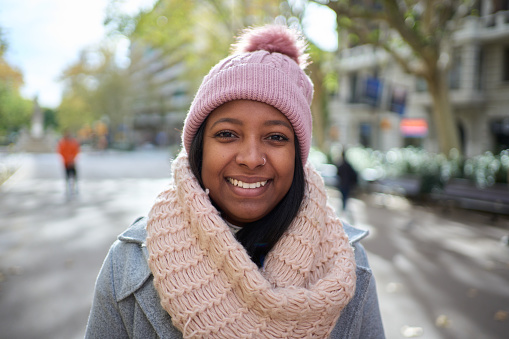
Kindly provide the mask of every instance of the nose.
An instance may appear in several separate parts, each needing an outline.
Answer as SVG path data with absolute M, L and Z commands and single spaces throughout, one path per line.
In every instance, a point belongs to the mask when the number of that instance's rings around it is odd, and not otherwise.
M 236 161 L 239 165 L 244 166 L 250 169 L 254 169 L 257 167 L 265 165 L 266 160 L 266 156 L 263 149 L 263 145 L 255 140 L 245 140 L 239 147 L 238 152 L 236 157 Z

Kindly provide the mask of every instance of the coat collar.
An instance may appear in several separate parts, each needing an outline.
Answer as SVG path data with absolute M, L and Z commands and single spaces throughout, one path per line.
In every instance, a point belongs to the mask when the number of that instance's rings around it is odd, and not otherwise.
M 137 243 L 144 246 L 147 234 L 146 233 L 147 217 L 140 217 L 125 231 L 118 237 L 119 240 L 124 242 Z M 353 245 L 368 236 L 369 232 L 366 230 L 362 230 L 354 227 L 345 222 L 342 222 L 345 231 L 349 239 L 350 244 Z
M 342 222 L 344 230 L 347 235 L 348 236 L 350 245 L 354 246 L 353 245 L 363 239 L 369 235 L 369 231 L 356 228 L 347 223 L 343 221 Z
M 131 226 L 118 237 L 119 240 L 125 242 L 138 243 L 144 246 L 147 233 L 146 232 L 146 228 L 148 217 L 140 217 L 135 220 Z

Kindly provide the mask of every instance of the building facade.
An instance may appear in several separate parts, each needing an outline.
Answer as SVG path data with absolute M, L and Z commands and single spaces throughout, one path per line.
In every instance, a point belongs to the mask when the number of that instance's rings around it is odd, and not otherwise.
M 394 147 L 417 146 L 433 152 L 439 152 L 437 136 L 431 118 L 432 102 L 423 80 L 405 73 L 388 54 L 369 45 L 362 45 L 340 51 L 339 64 L 341 81 L 339 93 L 331 101 L 329 106 L 331 122 L 337 132 L 337 141 L 344 145 L 361 145 L 382 151 L 386 151 Z M 467 156 L 474 156 L 487 151 L 498 153 L 502 150 L 509 148 L 509 0 L 486 0 L 479 3 L 479 16 L 471 16 L 464 19 L 459 30 L 452 36 L 453 48 L 449 81 L 451 101 L 463 153 Z
M 183 60 L 174 60 L 171 54 L 165 53 L 160 49 L 152 48 L 138 41 L 132 41 L 130 55 L 131 63 L 128 69 L 132 86 L 132 91 L 129 99 L 131 112 L 133 134 L 136 145 L 149 144 L 159 146 L 175 145 L 180 143 L 180 130 L 192 97 L 189 96 L 189 83 L 185 81 L 183 75 L 186 70 Z

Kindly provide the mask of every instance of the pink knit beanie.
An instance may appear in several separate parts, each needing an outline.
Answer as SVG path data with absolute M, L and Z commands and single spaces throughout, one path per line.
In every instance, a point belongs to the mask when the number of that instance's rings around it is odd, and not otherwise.
M 278 25 L 268 25 L 244 31 L 234 48 L 234 54 L 222 60 L 214 67 L 204 79 L 192 103 L 184 124 L 182 139 L 185 148 L 188 153 L 193 139 L 200 126 L 212 111 L 226 102 L 243 99 L 263 102 L 276 108 L 285 115 L 292 125 L 300 146 L 302 162 L 306 163 L 311 144 L 312 126 L 312 119 L 310 107 L 313 94 L 313 84 L 304 71 L 307 64 L 307 56 L 304 52 L 305 44 L 298 33 L 284 26 Z

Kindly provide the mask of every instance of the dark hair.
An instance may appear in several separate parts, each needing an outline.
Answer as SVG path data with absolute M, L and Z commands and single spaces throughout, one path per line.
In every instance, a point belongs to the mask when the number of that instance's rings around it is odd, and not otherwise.
M 295 136 L 295 166 L 292 184 L 288 192 L 273 210 L 268 214 L 259 220 L 245 225 L 236 234 L 237 240 L 242 244 L 253 261 L 260 267 L 262 266 L 266 255 L 274 246 L 288 228 L 298 212 L 304 196 L 305 184 L 304 170 L 297 136 Z M 205 120 L 197 131 L 193 139 L 189 152 L 189 161 L 192 172 L 198 180 L 203 189 L 204 187 L 201 175 L 203 155 L 203 141 L 204 127 L 207 120 Z

